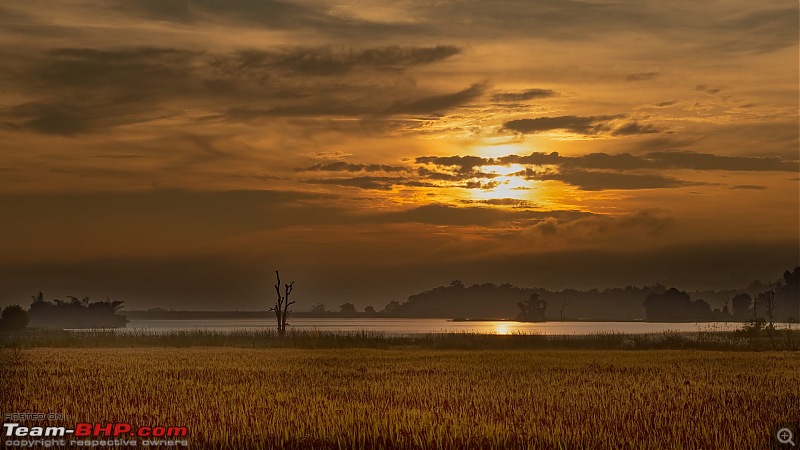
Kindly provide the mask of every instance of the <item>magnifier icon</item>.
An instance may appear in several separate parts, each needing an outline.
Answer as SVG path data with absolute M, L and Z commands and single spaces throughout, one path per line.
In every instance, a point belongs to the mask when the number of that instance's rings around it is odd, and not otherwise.
M 782 428 L 778 430 L 776 436 L 778 441 L 782 444 L 791 444 L 792 448 L 796 446 L 793 440 L 793 433 L 790 429 L 786 428 Z

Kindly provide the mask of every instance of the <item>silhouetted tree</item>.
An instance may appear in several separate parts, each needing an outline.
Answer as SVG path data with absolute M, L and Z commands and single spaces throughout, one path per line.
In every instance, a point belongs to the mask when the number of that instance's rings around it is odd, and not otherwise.
M 752 298 L 749 294 L 745 293 L 741 293 L 734 296 L 731 301 L 733 309 L 733 316 L 735 320 L 740 321 L 746 321 L 750 319 L 750 309 L 753 302 Z
M 373 306 L 368 306 L 364 308 L 364 312 L 367 314 L 372 315 L 376 313 L 376 312 Z
M 316 313 L 326 313 L 328 312 L 326 306 L 322 303 L 317 303 L 311 307 L 311 312 Z
M 775 316 L 776 297 L 776 293 L 774 288 L 771 284 L 770 289 L 762 292 L 757 295 L 758 300 L 764 304 L 765 308 L 767 323 L 768 330 L 774 330 Z
M 401 305 L 398 301 L 394 300 L 392 301 L 391 301 L 384 307 L 383 312 L 388 315 L 393 315 L 397 313 L 400 309 Z
M 563 316 L 564 312 L 564 311 L 571 301 L 571 299 L 570 298 L 566 298 L 562 303 L 560 311 L 560 321 L 563 322 L 564 320 Z
M 755 321 L 757 321 L 760 317 L 758 313 L 758 303 L 760 299 L 758 294 L 756 294 L 753 298 L 752 307 L 752 311 L 753 313 L 751 319 Z
M 354 304 L 348 302 L 341 305 L 340 306 L 340 314 L 345 315 L 353 315 L 356 313 L 356 309 Z
M 714 319 L 714 315 L 711 310 L 710 305 L 705 301 L 701 299 L 692 301 L 688 293 L 672 288 L 661 294 L 653 293 L 649 294 L 644 301 L 646 321 L 665 322 L 696 321 L 705 321 Z
M 517 305 L 520 310 L 520 312 L 517 317 L 518 321 L 529 322 L 544 322 L 546 319 L 545 312 L 548 302 L 540 298 L 538 294 L 535 293 L 530 295 L 529 299 L 523 302 L 519 302 Z
M 44 300 L 42 292 L 32 297 L 33 301 L 28 312 L 32 326 L 43 327 L 76 328 L 98 328 L 123 327 L 127 321 L 126 317 L 117 313 L 122 307 L 124 301 L 112 301 L 108 299 L 104 301 L 91 302 L 89 297 L 80 298 L 73 296 L 69 296 L 70 301 L 55 299 L 51 302 Z
M 727 318 L 731 317 L 731 315 L 729 307 L 730 301 L 730 297 L 728 297 L 723 303 L 723 307 L 721 313 L 725 319 L 726 320 L 728 319 Z
M 288 308 L 289 306 L 295 303 L 294 301 L 289 301 L 289 296 L 293 289 L 294 282 L 284 285 L 284 295 L 281 294 L 281 282 L 279 273 L 276 269 L 277 282 L 274 286 L 277 294 L 277 300 L 274 306 L 269 310 L 275 312 L 276 316 L 278 333 L 282 338 L 285 334 L 287 324 Z
M 19 332 L 23 330 L 28 326 L 29 320 L 27 312 L 19 305 L 10 305 L 3 309 L 0 315 L 0 331 Z
M 787 270 L 784 273 L 779 285 L 776 289 L 776 297 L 775 316 L 778 321 L 796 322 L 800 317 L 800 265 L 791 271 Z

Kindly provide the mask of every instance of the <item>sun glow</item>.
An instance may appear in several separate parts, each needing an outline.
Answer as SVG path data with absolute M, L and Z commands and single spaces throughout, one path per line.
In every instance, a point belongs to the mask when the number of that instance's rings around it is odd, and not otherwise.
M 503 322 L 498 322 L 493 324 L 493 331 L 495 334 L 502 335 L 508 335 L 512 333 L 511 327 L 509 323 Z
M 530 153 L 530 150 L 518 143 L 504 143 L 500 144 L 496 144 L 480 146 L 475 148 L 475 154 L 488 158 L 497 158 L 505 156 L 517 154 L 518 155 L 524 155 Z
M 533 182 L 525 179 L 524 175 L 526 170 L 525 166 L 518 164 L 511 164 L 509 165 L 490 165 L 477 167 L 476 170 L 492 176 L 483 180 L 483 187 L 471 189 L 470 193 L 474 199 L 483 200 L 500 199 L 504 198 L 522 200 L 531 198 L 531 189 Z
M 524 174 L 526 167 L 522 165 L 518 164 L 511 164 L 507 165 L 491 165 L 481 166 L 477 168 L 479 170 L 484 173 L 495 174 L 504 176 L 508 176 L 519 173 Z

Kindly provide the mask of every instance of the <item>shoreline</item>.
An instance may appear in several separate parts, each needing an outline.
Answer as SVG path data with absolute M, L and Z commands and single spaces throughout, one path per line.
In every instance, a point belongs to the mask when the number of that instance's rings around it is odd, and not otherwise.
M 348 319 L 383 320 L 387 319 L 426 320 L 430 319 L 445 320 L 449 322 L 498 322 L 521 323 L 583 323 L 587 322 L 612 323 L 716 323 L 721 321 L 715 320 L 654 321 L 648 321 L 643 318 L 614 318 L 610 319 L 578 318 L 553 319 L 540 322 L 529 322 L 508 318 L 498 318 L 442 317 L 405 317 L 386 315 L 379 313 L 366 313 L 342 314 L 334 312 L 325 313 L 305 312 L 291 312 L 289 317 L 316 319 Z M 133 310 L 119 312 L 129 320 L 172 320 L 176 321 L 205 320 L 274 319 L 274 312 L 264 311 L 158 311 L 157 312 Z M 747 323 L 730 320 L 723 323 Z

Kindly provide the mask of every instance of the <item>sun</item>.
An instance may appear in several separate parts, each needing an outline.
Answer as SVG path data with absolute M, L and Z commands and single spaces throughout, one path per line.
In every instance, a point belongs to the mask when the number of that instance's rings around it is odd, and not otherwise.
M 534 182 L 525 179 L 525 175 L 526 167 L 519 164 L 510 164 L 508 165 L 489 165 L 478 167 L 475 170 L 491 175 L 488 179 L 483 179 L 484 184 L 491 187 L 474 188 L 469 191 L 472 197 L 477 200 L 508 199 L 525 200 L 530 198 L 531 194 L 530 190 Z
M 474 147 L 474 151 L 476 155 L 487 158 L 497 158 L 512 155 L 522 155 L 530 153 L 530 148 L 523 143 L 519 141 L 514 137 L 505 137 L 490 138 L 484 139 L 481 145 Z

